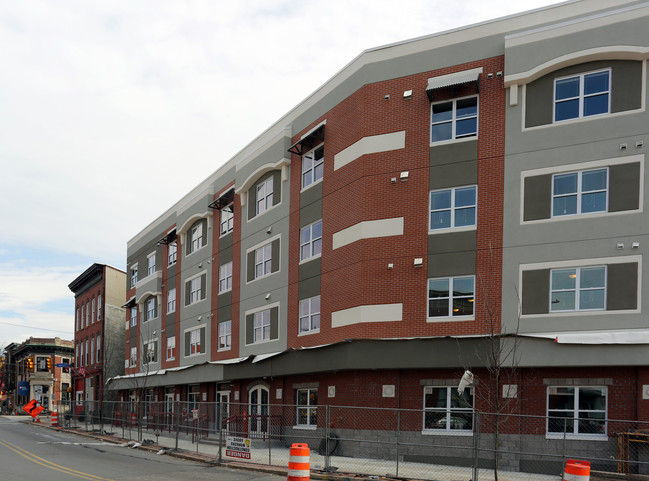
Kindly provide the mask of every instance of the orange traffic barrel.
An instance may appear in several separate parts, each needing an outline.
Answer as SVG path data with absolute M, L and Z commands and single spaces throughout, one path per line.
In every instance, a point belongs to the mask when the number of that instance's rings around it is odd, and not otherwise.
M 289 460 L 287 481 L 308 481 L 310 478 L 310 451 L 308 445 L 309 444 L 295 443 L 291 446 L 289 453 Z
M 132 414 L 132 424 L 133 426 L 136 425 L 137 421 L 136 413 L 134 411 Z
M 588 481 L 590 477 L 590 462 L 586 461 L 574 460 L 570 459 L 566 461 L 563 479 L 565 481 Z
M 55 411 L 53 411 L 51 415 L 51 418 L 52 426 L 58 426 L 58 413 Z

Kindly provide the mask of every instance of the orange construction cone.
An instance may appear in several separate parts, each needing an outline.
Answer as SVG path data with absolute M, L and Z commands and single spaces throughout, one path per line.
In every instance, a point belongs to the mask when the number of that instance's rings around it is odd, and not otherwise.
M 289 453 L 289 460 L 287 481 L 308 481 L 310 478 L 310 452 L 308 444 L 294 443 L 291 447 Z

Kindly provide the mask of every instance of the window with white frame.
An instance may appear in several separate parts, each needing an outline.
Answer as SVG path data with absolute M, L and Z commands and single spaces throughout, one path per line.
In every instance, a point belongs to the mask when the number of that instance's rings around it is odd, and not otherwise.
M 175 312 L 176 308 L 176 288 L 174 288 L 167 291 L 167 313 Z
M 137 347 L 131 347 L 130 354 L 130 362 L 129 366 L 131 367 L 135 367 L 137 364 Z
M 172 337 L 167 338 L 166 351 L 166 359 L 169 360 L 175 359 L 176 349 L 176 340 L 175 336 L 170 336 Z
M 201 350 L 200 329 L 196 329 L 189 332 L 189 355 L 198 354 L 202 351 Z
M 146 302 L 146 312 L 145 321 L 148 321 L 155 318 L 156 316 L 156 301 L 155 297 L 150 297 Z
M 308 389 L 298 389 L 296 393 L 297 407 L 297 415 L 296 417 L 298 426 L 317 426 L 317 404 L 318 406 L 317 392 L 317 388 L 312 388 Z
M 95 320 L 95 308 L 96 310 L 95 298 L 93 298 L 91 302 L 91 323 L 94 324 Z
M 77 331 L 81 328 L 79 327 L 80 323 L 80 310 L 78 305 L 76 308 L 76 324 L 75 322 L 76 331 Z
M 86 321 L 85 326 L 88 327 L 90 323 L 90 303 L 88 300 L 86 303 Z
M 96 362 L 99 363 L 101 362 L 101 335 L 98 335 L 96 339 Z
M 307 187 L 317 182 L 323 178 L 324 162 L 324 147 L 322 145 L 307 153 L 302 156 L 302 188 Z
M 267 179 L 261 183 L 257 185 L 256 190 L 256 214 L 258 215 L 266 211 L 272 207 L 273 203 L 273 178 L 272 176 Z
M 85 318 L 85 309 L 83 304 L 81 304 L 80 309 L 81 315 L 81 319 L 80 328 L 82 329 L 84 328 Z
M 189 303 L 190 305 L 197 302 L 201 300 L 202 286 L 202 276 L 197 276 L 199 277 L 194 278 L 189 281 L 189 288 L 190 292 L 189 297 Z
M 93 336 L 90 340 L 90 359 L 89 364 L 94 364 L 95 360 L 94 361 L 94 356 L 95 340 Z
M 156 267 L 156 256 L 155 252 L 154 252 L 147 257 L 147 276 L 152 275 L 155 273 Z
M 225 292 L 232 289 L 232 262 L 228 262 L 228 263 L 221 265 L 219 269 L 219 293 Z
M 255 262 L 254 274 L 255 279 L 271 274 L 272 270 L 272 242 L 265 245 L 256 249 L 254 254 Z
M 320 220 L 302 228 L 300 232 L 300 261 L 302 261 L 320 256 L 322 251 L 322 221 Z
M 131 283 L 131 287 L 135 287 L 138 281 L 138 266 L 139 265 L 135 264 L 131 266 L 130 273 Z
M 606 436 L 607 388 L 603 386 L 548 386 L 547 409 L 547 435 L 557 434 L 561 436 L 565 434 L 572 435 L 595 435 Z
M 153 363 L 157 362 L 156 342 L 154 341 L 150 341 L 145 344 L 145 361 L 148 365 L 148 363 Z
M 465 317 L 474 315 L 474 292 L 475 276 L 463 276 L 461 277 L 437 278 L 428 280 L 428 318 L 447 317 Z
M 554 87 L 554 122 L 610 113 L 610 98 L 611 70 L 608 69 L 556 79 Z
M 478 96 L 459 99 L 431 104 L 431 143 L 471 137 L 475 137 L 478 132 Z
M 320 328 L 320 296 L 316 296 L 311 298 L 300 300 L 299 305 L 299 333 L 301 334 L 306 333 L 319 332 Z
M 137 308 L 135 307 L 131 307 L 130 310 L 130 323 L 131 327 L 135 327 L 137 324 Z
M 200 222 L 191 228 L 191 236 L 190 253 L 195 251 L 203 247 L 203 224 Z
M 608 169 L 600 169 L 553 175 L 552 216 L 559 216 L 603 212 L 607 211 Z
M 604 310 L 606 306 L 606 266 L 593 266 L 589 267 L 558 269 L 551 270 L 551 283 L 550 312 L 571 311 Z
M 220 321 L 218 329 L 218 350 L 226 350 L 231 348 L 231 320 L 227 321 L 221 322 Z
M 101 320 L 102 302 L 102 298 L 101 294 L 98 294 L 97 299 L 97 319 L 98 321 Z
M 469 186 L 455 188 L 431 191 L 430 194 L 430 206 L 429 229 L 433 230 L 471 227 L 476 225 L 477 190 L 477 186 Z
M 168 245 L 168 265 L 172 265 L 176 263 L 177 261 L 177 242 L 175 241 L 169 244 Z
M 424 411 L 423 428 L 425 431 L 466 432 L 471 432 L 473 428 L 474 396 L 473 388 L 467 388 L 459 395 L 456 386 L 441 387 L 429 386 L 424 387 Z
M 233 231 L 234 217 L 232 204 L 225 207 L 220 211 L 220 235 L 222 236 L 227 234 Z
M 270 340 L 271 320 L 271 313 L 270 309 L 259 311 L 260 312 L 255 312 L 253 318 L 253 343 L 255 343 Z

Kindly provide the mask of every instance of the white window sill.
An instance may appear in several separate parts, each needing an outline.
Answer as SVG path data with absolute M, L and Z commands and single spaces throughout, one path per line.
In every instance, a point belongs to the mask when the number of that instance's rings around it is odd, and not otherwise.
M 320 329 L 315 329 L 313 330 L 300 332 L 298 335 L 298 337 L 311 335 L 320 333 Z
M 473 436 L 473 432 L 464 430 L 434 430 L 423 430 L 422 435 L 446 436 Z
M 218 347 L 217 352 L 222 352 L 229 351 L 231 350 L 231 346 L 227 346 L 229 347 L 219 348 Z
M 451 227 L 436 229 L 429 229 L 428 233 L 429 235 L 442 234 L 454 232 L 474 231 L 477 229 L 476 225 L 469 225 L 471 226 Z
M 321 258 L 322 254 L 321 253 L 310 257 L 300 260 L 299 265 L 301 265 L 313 260 L 320 258 Z
M 590 441 L 608 441 L 608 436 L 604 434 L 566 434 L 565 439 L 569 440 Z M 551 440 L 564 440 L 564 435 L 561 433 L 546 433 L 546 439 Z
M 293 429 L 300 430 L 316 430 L 317 428 L 317 426 L 313 425 L 295 425 L 294 424 Z
M 478 134 L 470 136 L 454 139 L 450 139 L 439 141 L 434 142 L 430 142 L 430 147 L 438 146 L 443 145 L 474 140 L 478 139 Z
M 230 289 L 227 289 L 219 291 L 218 295 L 219 295 L 233 291 L 232 290 L 232 288 L 228 288 Z
M 302 186 L 300 193 L 302 193 L 315 185 L 316 185 L 323 182 L 323 178 L 321 178 L 317 180 L 310 183 L 310 184 L 306 186 Z
M 427 318 L 427 323 L 453 322 L 459 322 L 474 321 L 476 316 L 453 316 L 451 317 L 437 317 Z

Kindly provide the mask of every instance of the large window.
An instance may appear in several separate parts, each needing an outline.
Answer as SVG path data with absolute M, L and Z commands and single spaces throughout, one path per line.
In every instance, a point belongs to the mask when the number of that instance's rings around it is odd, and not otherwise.
M 177 242 L 173 242 L 168 245 L 168 265 L 172 265 L 176 263 L 177 261 Z
M 299 334 L 305 333 L 318 332 L 320 328 L 320 296 L 316 296 L 308 299 L 301 300 L 299 303 Z
M 606 435 L 607 388 L 599 386 L 573 387 L 562 386 L 548 386 L 547 413 L 548 417 L 547 426 L 547 433 L 551 435 L 552 433 L 588 435 Z
M 130 271 L 131 283 L 131 287 L 135 287 L 138 281 L 138 266 L 139 265 L 135 264 L 131 267 Z
M 102 303 L 102 299 L 101 294 L 98 294 L 97 301 L 97 319 L 98 321 L 101 320 Z
M 232 210 L 233 210 L 233 206 L 231 205 L 224 208 L 220 210 L 220 235 L 222 236 L 227 234 L 233 231 L 234 217 Z
M 201 342 L 200 337 L 201 329 L 196 329 L 189 332 L 189 355 L 198 354 L 201 352 Z
M 145 344 L 145 361 L 148 365 L 148 363 L 153 363 L 157 362 L 157 351 L 156 346 L 157 342 L 155 341 L 150 341 Z
M 272 207 L 273 203 L 273 177 L 271 176 L 263 182 L 256 186 L 256 215 L 260 214 L 266 211 Z
M 424 430 L 428 430 L 466 432 L 472 431 L 473 427 L 473 417 L 474 395 L 473 388 L 466 388 L 460 396 L 456 387 L 437 387 L 429 386 L 424 388 Z
M 167 338 L 166 353 L 166 359 L 169 360 L 175 359 L 176 347 L 176 340 L 175 336 L 170 336 L 172 337 Z
M 146 301 L 146 314 L 145 321 L 148 321 L 155 318 L 156 316 L 156 300 L 153 296 Z
M 449 140 L 458 139 L 476 136 L 478 131 L 478 96 L 460 99 L 432 104 L 431 125 L 431 143 Z
M 269 243 L 265 245 L 256 249 L 254 256 L 255 262 L 254 275 L 255 279 L 271 274 L 272 270 L 272 245 L 273 244 Z
M 193 304 L 201 300 L 202 296 L 203 289 L 202 282 L 202 276 L 198 276 L 190 280 L 187 284 L 189 291 L 188 305 Z
M 255 343 L 270 340 L 271 322 L 271 312 L 270 309 L 254 313 L 253 322 L 253 343 Z
M 155 252 L 154 252 L 147 257 L 147 275 L 149 276 L 154 274 L 156 269 L 156 256 Z
M 218 332 L 218 350 L 226 350 L 231 348 L 231 321 L 230 320 L 219 323 Z
M 610 109 L 610 84 L 611 70 L 603 70 L 555 80 L 554 117 L 555 122 L 609 113 Z
M 476 225 L 477 187 L 474 186 L 456 188 L 432 191 L 430 193 L 430 211 L 429 226 L 430 230 L 470 227 Z
M 91 323 L 94 324 L 95 320 L 95 310 L 96 306 L 95 302 L 96 302 L 94 297 L 91 302 Z
M 203 239 L 204 239 L 203 232 L 203 225 L 201 221 L 191 228 L 190 232 L 191 238 L 190 249 L 190 253 L 194 252 L 203 247 L 204 244 Z
M 219 293 L 228 291 L 232 289 L 232 262 L 229 262 L 220 266 L 219 271 Z
M 551 270 L 551 282 L 550 311 L 556 312 L 561 311 L 605 310 L 606 298 L 606 266 L 601 266 L 560 269 Z
M 553 216 L 559 216 L 590 213 L 595 212 L 605 212 L 607 209 L 608 169 L 598 169 L 586 171 L 553 175 L 553 187 L 552 212 Z
M 447 317 L 460 317 L 473 316 L 474 312 L 474 292 L 475 276 L 463 276 L 465 277 L 437 278 L 428 280 L 428 318 Z
M 310 389 L 298 389 L 296 393 L 297 403 L 297 425 L 302 426 L 317 426 L 317 389 L 314 388 Z
M 131 347 L 130 354 L 130 362 L 129 366 L 131 367 L 135 367 L 137 364 L 137 347 Z
M 300 234 L 300 261 L 301 261 L 315 257 L 320 256 L 322 251 L 322 221 L 318 221 L 302 228 Z
M 321 146 L 303 155 L 302 160 L 302 188 L 307 187 L 322 179 L 324 167 L 324 146 Z
M 131 327 L 135 327 L 137 324 L 137 308 L 135 307 L 131 307 L 130 310 L 130 323 Z
M 176 308 L 176 288 L 174 288 L 167 291 L 167 313 L 175 312 Z

